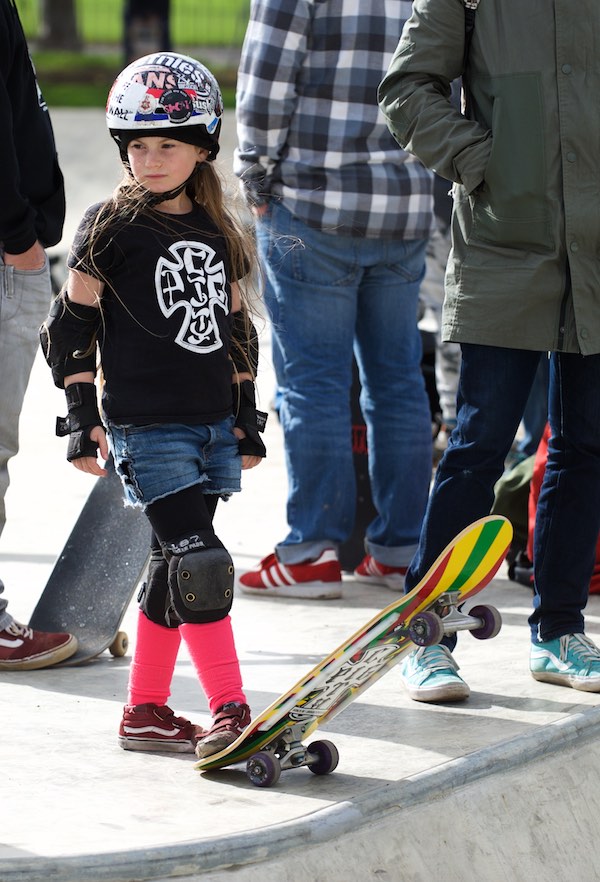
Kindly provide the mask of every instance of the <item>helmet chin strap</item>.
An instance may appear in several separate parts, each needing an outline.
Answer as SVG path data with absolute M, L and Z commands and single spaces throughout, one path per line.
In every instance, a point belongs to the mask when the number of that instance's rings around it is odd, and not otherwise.
M 144 201 L 147 207 L 155 207 L 163 202 L 172 200 L 181 194 L 197 175 L 202 167 L 203 163 L 197 163 L 196 166 L 189 177 L 181 184 L 177 187 L 164 193 L 158 194 L 151 193 L 150 191 L 146 190 L 147 195 Z
M 147 207 L 153 207 L 161 203 L 175 198 L 184 191 L 190 178 L 185 181 L 178 187 L 172 190 L 159 194 L 152 193 L 146 189 L 146 194 L 144 202 Z

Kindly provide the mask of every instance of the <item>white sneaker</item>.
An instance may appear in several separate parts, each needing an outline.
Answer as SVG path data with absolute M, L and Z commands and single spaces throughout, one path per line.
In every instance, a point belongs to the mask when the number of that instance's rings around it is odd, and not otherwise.
M 443 645 L 434 645 L 426 647 L 419 647 L 409 654 L 400 667 L 401 677 L 409 695 L 413 700 L 427 702 L 447 702 L 464 700 L 470 695 L 469 685 L 457 674 L 459 667 L 449 649 Z
M 553 640 L 531 644 L 530 667 L 532 675 L 536 680 L 565 686 L 586 692 L 600 692 L 600 649 L 582 633 L 564 635 Z

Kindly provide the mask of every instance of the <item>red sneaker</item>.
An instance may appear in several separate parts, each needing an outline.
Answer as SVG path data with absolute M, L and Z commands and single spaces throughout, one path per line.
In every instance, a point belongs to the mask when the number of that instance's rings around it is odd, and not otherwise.
M 127 750 L 176 752 L 181 753 L 193 753 L 198 739 L 207 733 L 202 727 L 193 724 L 184 718 L 175 716 L 169 707 L 149 703 L 135 706 L 125 706 L 122 720 L 120 725 L 118 740 L 121 747 Z
M 282 564 L 274 553 L 261 560 L 257 569 L 241 575 L 238 579 L 238 584 L 242 593 L 308 599 L 334 599 L 342 596 L 342 580 L 340 564 L 334 549 L 325 549 L 317 560 L 304 562 L 299 564 Z
M 224 749 L 234 742 L 249 724 L 251 720 L 249 705 L 236 702 L 231 702 L 222 706 L 216 711 L 212 727 L 197 743 L 195 751 L 199 759 L 215 754 Z
M 14 621 L 0 632 L 0 670 L 32 670 L 48 667 L 68 658 L 76 652 L 78 644 L 75 637 L 67 633 L 50 633 L 34 630 L 29 627 Z
M 393 567 L 377 562 L 371 555 L 367 554 L 354 572 L 354 576 L 357 581 L 373 584 L 380 584 L 394 591 L 401 592 L 404 590 L 404 586 L 405 578 L 408 567 Z

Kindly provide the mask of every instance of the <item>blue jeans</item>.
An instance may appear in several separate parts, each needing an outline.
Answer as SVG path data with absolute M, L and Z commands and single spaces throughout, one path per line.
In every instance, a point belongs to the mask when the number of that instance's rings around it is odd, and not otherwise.
M 552 433 L 545 476 L 538 503 L 534 544 L 535 609 L 529 620 L 533 640 L 550 640 L 566 634 L 584 632 L 583 610 L 587 602 L 600 524 L 600 356 L 583 357 L 575 354 L 551 353 L 549 377 L 549 420 Z M 448 542 L 465 526 L 489 513 L 494 499 L 494 484 L 502 473 L 504 461 L 522 416 L 539 362 L 539 353 L 462 343 L 462 363 L 458 397 L 458 422 L 436 474 L 418 549 L 406 578 L 407 591 L 419 581 Z M 444 640 L 452 649 L 456 637 Z
M 421 370 L 421 341 L 417 326 L 418 291 L 424 270 L 425 241 L 394 241 L 324 234 L 303 224 L 280 204 L 273 204 L 257 225 L 258 246 L 266 275 L 266 302 L 272 323 L 273 355 L 281 396 L 280 417 L 283 428 L 289 488 L 287 504 L 288 535 L 277 547 L 277 554 L 284 564 L 316 558 L 326 547 L 337 547 L 350 537 L 355 517 L 356 487 L 352 451 L 350 396 L 354 351 L 362 383 L 361 406 L 366 424 L 372 497 L 378 514 L 367 529 L 366 548 L 378 561 L 391 566 L 407 566 L 416 548 L 431 475 L 431 418 Z
M 158 424 L 146 426 L 123 426 L 111 424 L 108 430 L 108 438 L 117 473 L 123 485 L 126 505 L 144 508 L 160 499 L 200 483 L 204 494 L 217 494 L 223 499 L 240 490 L 241 460 L 238 450 L 238 441 L 233 432 L 234 417 L 230 416 L 223 421 L 213 424 L 186 425 L 180 424 Z
M 39 348 L 39 326 L 47 316 L 52 294 L 48 257 L 40 270 L 24 271 L 5 264 L 0 256 L 0 498 L 0 535 L 6 522 L 5 497 L 9 484 L 8 461 L 17 453 L 19 445 L 19 419 L 34 360 Z M 7 601 L 5 597 L 0 597 L 0 631 L 12 622 L 12 616 L 6 611 Z M 0 596 L 5 587 L 0 580 Z

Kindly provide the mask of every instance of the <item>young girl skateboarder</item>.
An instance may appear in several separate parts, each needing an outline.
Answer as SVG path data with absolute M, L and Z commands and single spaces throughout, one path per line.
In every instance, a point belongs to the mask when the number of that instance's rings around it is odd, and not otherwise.
M 264 416 L 255 410 L 254 379 L 258 358 L 257 338 L 238 280 L 251 277 L 253 244 L 225 206 L 222 185 L 213 163 L 219 149 L 222 103 L 219 87 L 211 73 L 195 59 L 165 51 L 133 61 L 116 79 L 107 102 L 107 125 L 123 160 L 124 178 L 111 198 L 85 212 L 69 257 L 69 276 L 65 292 L 56 299 L 40 335 L 56 385 L 65 388 L 69 415 L 58 423 L 57 433 L 70 435 L 67 457 L 77 468 L 94 476 L 107 474 L 96 459 L 112 454 L 128 503 L 142 508 L 154 530 L 148 576 L 141 594 L 137 636 L 119 742 L 124 749 L 196 752 L 202 758 L 233 742 L 250 720 L 229 615 L 233 594 L 233 562 L 212 528 L 217 501 L 240 489 L 240 470 L 256 466 L 267 453 L 257 431 Z M 174 714 L 166 704 L 181 638 L 187 646 L 214 719 L 209 732 Z M 97 350 L 101 362 L 103 420 L 99 417 L 95 384 Z

